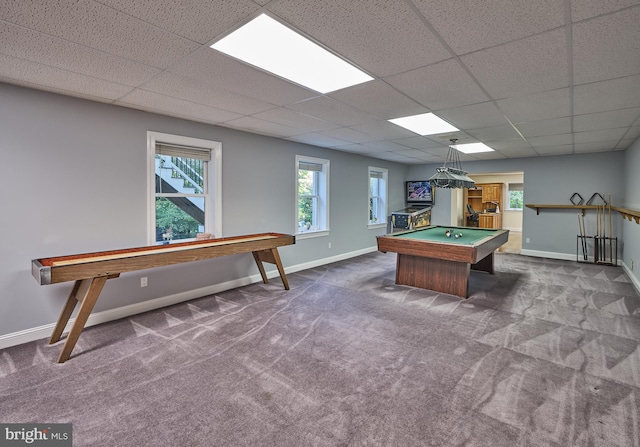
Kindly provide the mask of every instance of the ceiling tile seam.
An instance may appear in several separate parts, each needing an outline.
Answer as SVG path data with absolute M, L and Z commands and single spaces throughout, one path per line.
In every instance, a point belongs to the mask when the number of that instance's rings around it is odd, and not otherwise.
M 573 22 L 575 24 L 580 24 L 599 19 L 604 17 L 609 16 L 623 12 L 631 9 L 640 8 L 640 4 L 634 4 L 616 10 L 607 12 L 594 16 L 583 19 Z
M 8 55 L 0 51 L 1 54 L 14 59 L 23 61 L 43 67 L 45 67 L 63 72 L 85 77 L 87 78 L 109 83 L 111 84 L 129 88 L 130 90 L 128 94 L 136 90 L 136 86 L 129 85 L 103 78 L 75 71 L 73 71 L 63 68 L 19 57 L 12 55 Z M 34 82 L 30 82 L 30 84 L 37 85 L 48 88 L 54 88 L 63 91 L 67 91 L 73 94 L 71 96 L 78 96 L 73 91 L 62 88 L 55 87 Z M 105 101 L 104 98 L 93 96 L 95 95 L 88 95 L 92 97 L 101 98 L 100 102 L 108 103 L 112 103 L 120 99 L 119 98 Z M 7 77 L 7 79 L 13 79 L 8 77 Z
M 572 15 L 571 12 L 571 0 L 564 0 L 565 32 L 565 38 L 567 54 L 567 70 L 569 93 L 569 108 L 571 142 L 573 148 L 573 152 L 575 155 L 575 139 L 574 132 L 575 134 L 574 119 L 574 78 L 573 55 Z
M 95 3 L 99 4 L 118 13 L 129 17 L 132 19 L 145 24 L 158 30 L 164 33 L 170 34 L 185 40 L 195 43 L 199 45 L 203 45 L 203 43 L 185 36 L 176 33 L 171 31 L 166 28 L 161 27 L 155 24 L 142 19 L 142 18 L 136 16 L 128 13 L 120 9 L 113 7 L 98 0 L 90 0 Z
M 12 26 L 18 27 L 22 29 L 30 31 L 47 38 L 69 43 L 83 48 L 87 48 L 93 51 L 126 61 L 132 62 L 141 66 L 149 67 L 155 70 L 162 71 L 161 67 L 152 66 L 138 60 L 127 57 L 107 51 L 62 37 L 57 36 L 18 24 L 6 21 L 0 19 L 0 22 L 6 23 Z M 24 58 L 10 55 L 0 50 L 0 53 L 10 57 L 14 57 L 25 61 L 37 63 L 41 65 L 49 66 L 36 61 L 34 61 Z M 66 71 L 83 75 L 83 73 L 66 70 Z M 131 87 L 138 87 L 136 86 L 128 85 Z M 53 68 L 57 68 L 59 67 L 50 66 Z M 108 79 L 102 79 L 108 81 Z

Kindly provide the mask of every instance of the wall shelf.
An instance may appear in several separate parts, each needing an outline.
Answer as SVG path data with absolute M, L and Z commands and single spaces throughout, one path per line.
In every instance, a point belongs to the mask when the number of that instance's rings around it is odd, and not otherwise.
M 602 205 L 572 205 L 550 204 L 525 204 L 526 207 L 536 210 L 536 214 L 539 215 L 540 209 L 577 209 L 581 210 L 583 217 L 586 209 L 593 209 L 602 208 Z M 640 211 L 616 206 L 611 206 L 612 210 L 619 212 L 622 216 L 630 221 L 635 220 L 636 224 L 640 224 Z

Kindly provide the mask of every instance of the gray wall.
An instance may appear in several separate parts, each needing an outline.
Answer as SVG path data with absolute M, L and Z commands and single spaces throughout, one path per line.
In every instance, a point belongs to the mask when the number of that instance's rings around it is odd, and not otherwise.
M 222 142 L 223 184 L 223 236 L 268 232 L 294 233 L 295 220 L 295 154 L 331 159 L 330 236 L 303 240 L 280 250 L 285 268 L 325 262 L 376 248 L 375 236 L 384 233 L 386 229 L 367 230 L 368 165 L 389 169 L 390 211 L 404 207 L 403 185 L 408 168 L 398 164 L 164 116 L 12 86 L 0 83 L 0 152 L 2 156 L 0 187 L 3 193 L 3 209 L 0 227 L 2 246 L 0 253 L 0 348 L 3 336 L 55 323 L 72 283 L 40 286 L 30 274 L 31 259 L 147 245 L 147 192 L 146 135 L 149 130 Z M 108 282 L 94 311 L 99 312 L 227 282 L 258 274 L 252 258 L 246 254 L 126 274 Z M 140 276 L 148 276 L 149 287 L 140 288 Z
M 621 205 L 638 210 L 640 206 L 640 182 L 637 175 L 640 170 L 640 139 L 628 151 L 606 152 L 589 154 L 467 162 L 463 162 L 463 168 L 471 173 L 494 173 L 524 171 L 524 203 L 551 204 L 571 204 L 570 197 L 577 192 L 587 201 L 596 191 L 607 199 L 610 193 L 613 205 Z M 576 259 L 576 237 L 579 232 L 577 210 L 541 210 L 539 216 L 533 209 L 525 208 L 523 212 L 523 253 L 567 259 Z M 631 273 L 638 283 L 639 240 L 640 226 L 623 220 L 615 211 L 612 215 L 614 236 L 619 238 L 619 259 L 630 269 L 630 259 L 634 259 L 634 269 Z M 449 191 L 439 189 L 436 193 L 436 201 L 433 214 L 435 224 L 448 224 L 447 219 L 451 212 Z M 420 165 L 409 168 L 409 176 L 413 178 L 429 178 L 439 165 Z M 585 222 L 588 234 L 595 234 L 595 211 L 586 211 Z
M 624 206 L 629 209 L 640 210 L 640 139 L 638 139 L 625 152 L 623 173 L 625 181 L 625 195 Z M 633 268 L 632 273 L 640 282 L 640 225 L 633 221 L 623 219 L 622 228 L 624 243 L 624 262 L 630 269 L 631 263 L 633 259 Z M 615 174 L 619 176 L 620 172 Z

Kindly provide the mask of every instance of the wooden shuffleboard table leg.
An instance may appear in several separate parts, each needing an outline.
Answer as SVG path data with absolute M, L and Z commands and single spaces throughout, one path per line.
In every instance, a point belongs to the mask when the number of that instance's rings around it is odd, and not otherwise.
M 57 360 L 58 363 L 63 363 L 68 360 L 87 321 L 107 280 L 119 275 L 112 275 L 80 280 L 76 281 L 64 307 L 51 337 L 49 343 L 54 343 L 59 340 L 70 317 L 78 302 L 81 303 L 75 320 L 67 337 L 62 350 Z
M 290 289 L 288 282 L 277 248 L 273 248 L 252 252 L 252 253 L 262 277 L 265 284 L 268 284 L 269 282 L 262 262 L 268 262 L 276 265 L 281 278 L 285 289 L 288 290 Z

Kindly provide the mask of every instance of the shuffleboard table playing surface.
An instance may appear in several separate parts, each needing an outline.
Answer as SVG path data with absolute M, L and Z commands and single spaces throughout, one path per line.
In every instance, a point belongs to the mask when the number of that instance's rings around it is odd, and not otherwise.
M 58 359 L 59 364 L 68 359 L 107 280 L 119 277 L 121 273 L 189 262 L 242 253 L 252 253 L 264 283 L 269 283 L 263 262 L 271 263 L 276 265 L 285 289 L 290 290 L 277 248 L 283 246 L 295 244 L 295 236 L 277 233 L 256 234 L 161 245 L 52 257 L 32 260 L 32 273 L 39 284 L 44 285 L 71 281 L 75 282 L 48 343 L 54 343 L 59 340 L 77 304 L 81 303 L 78 312 Z

